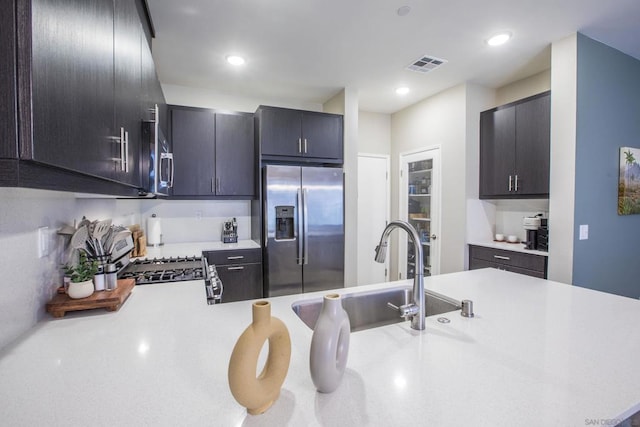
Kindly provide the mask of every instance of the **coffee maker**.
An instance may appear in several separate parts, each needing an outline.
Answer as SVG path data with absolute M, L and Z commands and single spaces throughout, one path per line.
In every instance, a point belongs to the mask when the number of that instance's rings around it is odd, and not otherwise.
M 525 249 L 532 250 L 538 249 L 538 237 L 539 229 L 541 225 L 541 215 L 537 215 L 532 217 L 523 217 L 523 226 L 526 231 L 526 244 Z
M 230 221 L 224 221 L 223 226 L 222 235 L 222 239 L 223 243 L 237 243 L 238 238 L 237 229 L 237 223 L 236 218 L 232 218 L 234 219 Z

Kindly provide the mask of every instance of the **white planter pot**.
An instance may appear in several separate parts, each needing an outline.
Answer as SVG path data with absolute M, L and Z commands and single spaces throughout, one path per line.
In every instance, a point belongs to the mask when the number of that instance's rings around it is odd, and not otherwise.
M 92 280 L 87 280 L 89 281 L 75 283 L 73 282 L 70 283 L 67 292 L 68 296 L 73 299 L 79 299 L 88 297 L 93 294 L 94 290 L 94 285 Z

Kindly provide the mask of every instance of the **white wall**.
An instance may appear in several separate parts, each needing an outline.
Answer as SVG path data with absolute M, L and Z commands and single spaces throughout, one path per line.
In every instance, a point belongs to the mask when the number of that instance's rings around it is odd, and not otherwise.
M 322 111 L 322 103 L 311 103 L 292 100 L 280 99 L 271 99 L 241 97 L 210 90 L 176 85 L 163 84 L 162 87 L 166 101 L 169 104 L 224 110 L 249 112 L 253 113 L 259 105 L 266 105 L 314 111 Z
M 575 181 L 576 139 L 577 63 L 577 34 L 572 35 L 552 44 L 552 63 L 551 86 L 552 90 L 551 105 L 551 161 L 550 166 L 549 241 L 548 279 L 572 284 L 573 274 L 573 257 Z
M 551 70 L 549 69 L 532 76 L 512 83 L 496 89 L 496 93 L 495 106 L 502 105 L 540 93 L 547 91 L 551 89 Z
M 391 152 L 391 114 L 360 111 L 358 121 L 358 152 L 360 153 L 389 155 Z
M 495 90 L 472 84 L 466 84 L 466 120 L 465 124 L 466 134 L 465 160 L 466 214 L 466 242 L 480 241 L 488 239 L 494 234 L 495 212 L 495 206 L 487 202 L 478 200 L 479 194 L 479 158 L 480 112 L 492 108 L 495 102 Z M 464 269 L 468 269 L 468 250 L 464 247 Z
M 62 265 L 66 262 L 64 250 L 68 239 L 56 234 L 57 230 L 65 224 L 73 225 L 74 220 L 79 221 L 84 214 L 91 219 L 105 219 L 111 217 L 125 225 L 138 221 L 138 200 L 94 199 L 78 199 L 71 193 L 15 188 L 0 188 L 0 272 L 0 349 L 34 326 L 38 320 L 49 316 L 45 311 L 45 306 L 61 283 L 62 273 Z M 49 247 L 49 255 L 38 259 L 37 231 L 38 227 L 49 227 L 46 236 Z
M 324 104 L 323 111 L 331 113 L 344 114 L 344 157 L 345 189 L 345 277 L 345 286 L 357 286 L 357 276 L 357 212 L 358 140 L 359 119 L 358 108 L 358 94 L 356 89 L 346 88 Z
M 466 192 L 466 159 L 465 155 L 466 145 L 466 85 L 462 84 L 449 89 L 413 105 L 392 115 L 391 120 L 392 157 L 391 164 L 391 219 L 398 219 L 399 195 L 399 157 L 401 153 L 431 146 L 441 146 L 442 207 L 441 212 L 441 261 L 440 272 L 445 273 L 463 270 L 464 265 L 466 216 L 465 196 Z M 390 280 L 396 279 L 398 261 L 397 240 L 393 240 L 391 271 Z

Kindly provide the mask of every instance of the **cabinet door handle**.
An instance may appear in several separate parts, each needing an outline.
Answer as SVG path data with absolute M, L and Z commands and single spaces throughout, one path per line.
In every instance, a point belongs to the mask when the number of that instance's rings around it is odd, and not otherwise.
M 227 260 L 235 260 L 244 259 L 244 256 L 231 256 L 227 257 Z
M 302 138 L 299 138 L 298 141 L 298 152 L 301 153 L 302 153 Z
M 213 176 L 211 179 L 211 193 L 215 193 L 215 179 Z
M 510 193 L 512 190 L 512 175 L 509 175 L 508 190 Z
M 228 267 L 227 270 L 230 271 L 244 270 L 244 266 L 239 266 L 235 267 Z
M 307 154 L 307 140 L 308 139 L 304 138 L 304 153 Z
M 220 179 L 218 176 L 215 181 L 216 183 L 216 193 L 220 193 Z
M 515 178 L 515 190 L 517 193 L 518 189 L 518 176 L 516 173 Z
M 510 260 L 510 257 L 495 255 L 494 254 L 494 258 L 502 260 Z

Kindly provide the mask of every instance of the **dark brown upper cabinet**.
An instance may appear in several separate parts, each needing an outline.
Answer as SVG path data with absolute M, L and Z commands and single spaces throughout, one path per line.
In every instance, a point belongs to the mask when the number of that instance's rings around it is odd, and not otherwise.
M 267 160 L 301 162 L 336 163 L 343 163 L 343 115 L 297 110 L 266 106 L 260 106 L 256 112 L 258 127 L 258 137 L 262 159 Z
M 254 199 L 256 194 L 256 176 L 257 164 L 255 152 L 253 113 L 219 113 L 214 110 L 179 106 L 169 106 L 171 120 L 170 126 L 175 168 L 174 181 L 172 196 L 178 198 L 213 198 Z
M 479 195 L 481 199 L 532 198 L 549 198 L 550 115 L 550 92 L 545 92 L 522 100 L 485 111 L 480 114 L 480 180 Z
M 139 12 L 145 7 L 141 0 L 17 0 L 3 3 L 2 21 L 2 50 L 3 60 L 15 46 L 16 71 L 12 78 L 17 100 L 18 138 L 13 146 L 4 135 L 0 147 L 0 157 L 13 158 L 19 175 L 15 185 L 37 188 L 104 193 L 118 195 L 137 195 L 141 184 L 140 155 L 142 122 L 147 116 L 148 107 L 144 103 L 145 75 L 156 79 L 155 73 L 143 72 L 143 47 L 148 46 L 146 29 L 152 27 Z M 0 85 L 4 102 L 11 96 L 10 63 L 2 61 L 3 70 Z M 0 131 L 5 133 L 10 121 L 2 120 Z M 11 27 L 9 20 L 12 15 L 17 25 Z M 13 185 L 3 178 L 0 185 Z

